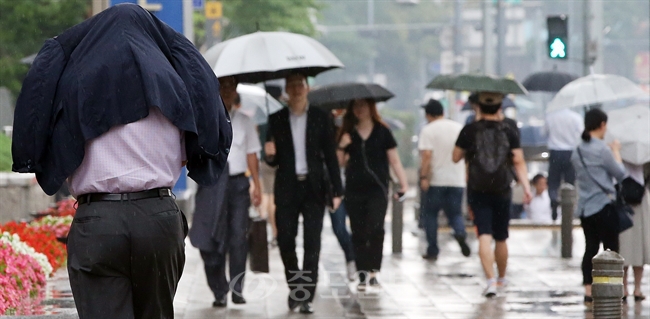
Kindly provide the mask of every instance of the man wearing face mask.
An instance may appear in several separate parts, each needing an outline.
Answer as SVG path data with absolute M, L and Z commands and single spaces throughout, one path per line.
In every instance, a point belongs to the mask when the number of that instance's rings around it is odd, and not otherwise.
M 484 295 L 489 298 L 496 296 L 497 288 L 505 286 L 506 282 L 505 278 L 508 253 L 506 241 L 508 235 L 509 213 L 512 195 L 511 184 L 515 176 L 521 182 L 524 189 L 524 202 L 528 203 L 532 197 L 527 176 L 527 170 L 517 130 L 503 121 L 499 113 L 504 95 L 500 93 L 486 92 L 480 92 L 478 98 L 481 116 L 479 121 L 466 125 L 460 133 L 452 156 L 454 162 L 458 162 L 464 158 L 468 165 L 468 181 L 467 185 L 469 205 L 474 214 L 474 218 L 479 240 L 479 255 L 487 280 L 487 285 Z M 498 271 L 498 281 L 494 275 L 494 264 L 496 260 Z M 493 252 L 491 245 L 493 238 L 496 242 L 495 248 Z

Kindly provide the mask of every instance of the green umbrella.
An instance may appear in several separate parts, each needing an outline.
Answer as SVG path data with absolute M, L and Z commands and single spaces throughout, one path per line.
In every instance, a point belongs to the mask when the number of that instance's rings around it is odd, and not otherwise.
M 459 75 L 440 75 L 433 79 L 427 86 L 427 88 L 462 91 L 495 92 L 506 94 L 528 94 L 527 90 L 517 81 L 512 79 L 495 77 L 494 76 L 477 74 L 461 74 Z

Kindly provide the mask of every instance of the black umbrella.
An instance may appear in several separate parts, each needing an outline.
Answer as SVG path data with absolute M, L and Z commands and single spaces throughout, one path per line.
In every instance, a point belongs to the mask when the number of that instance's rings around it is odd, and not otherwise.
M 502 102 L 502 109 L 505 109 L 511 107 L 516 107 L 516 105 L 513 100 L 505 96 Z M 469 101 L 467 101 L 463 106 L 461 110 L 464 111 L 468 110 L 472 110 L 472 108 Z
M 347 108 L 351 100 L 360 99 L 372 99 L 378 102 L 382 102 L 388 100 L 394 96 L 390 91 L 379 85 L 370 83 L 339 83 L 324 86 L 313 90 L 309 93 L 308 99 L 311 105 L 328 109 L 340 109 Z
M 534 73 L 528 76 L 523 82 L 523 86 L 529 91 L 557 92 L 563 87 L 570 82 L 578 78 L 577 76 L 572 74 L 568 73 L 553 71 L 547 71 L 545 72 L 540 72 Z

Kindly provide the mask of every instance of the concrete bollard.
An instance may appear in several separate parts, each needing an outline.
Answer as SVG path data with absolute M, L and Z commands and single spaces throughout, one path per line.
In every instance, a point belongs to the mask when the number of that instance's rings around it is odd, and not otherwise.
M 562 210 L 561 229 L 561 258 L 572 258 L 572 250 L 573 240 L 572 236 L 573 226 L 573 218 L 576 200 L 576 190 L 573 185 L 565 183 L 561 188 L 561 206 Z
M 608 249 L 606 251 L 599 254 L 592 259 L 593 265 L 592 273 L 593 279 L 592 290 L 594 319 L 618 319 L 622 318 L 622 298 L 624 294 L 623 287 L 623 269 L 624 259 L 619 254 Z

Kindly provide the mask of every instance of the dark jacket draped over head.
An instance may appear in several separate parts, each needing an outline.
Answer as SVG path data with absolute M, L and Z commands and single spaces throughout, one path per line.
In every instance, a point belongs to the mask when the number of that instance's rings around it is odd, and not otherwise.
M 12 147 L 13 171 L 24 173 L 36 173 L 37 180 L 47 194 L 54 194 L 83 161 L 85 142 L 104 134 L 112 127 L 137 121 L 148 116 L 150 107 L 157 107 L 176 127 L 185 132 L 185 143 L 189 176 L 201 185 L 214 185 L 225 166 L 232 138 L 231 124 L 219 94 L 219 85 L 216 75 L 191 42 L 142 8 L 131 4 L 122 4 L 110 8 L 46 41 L 36 58 L 25 80 L 16 104 Z

